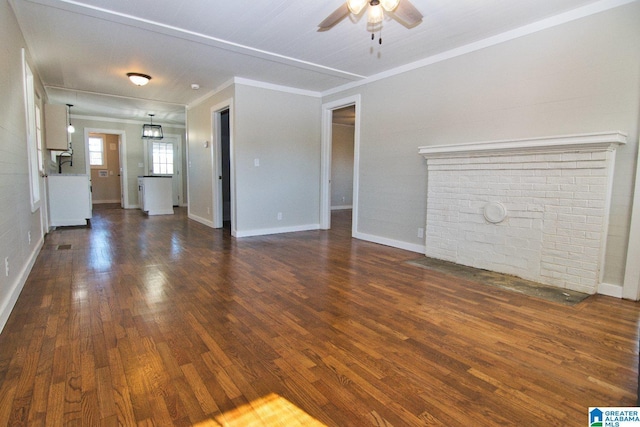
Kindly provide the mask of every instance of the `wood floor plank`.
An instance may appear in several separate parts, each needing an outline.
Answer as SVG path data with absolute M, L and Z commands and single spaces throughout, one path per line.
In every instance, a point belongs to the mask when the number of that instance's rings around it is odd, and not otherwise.
M 332 229 L 235 239 L 224 229 L 213 230 L 188 219 L 185 208 L 177 208 L 175 215 L 148 217 L 137 211 L 106 206 L 96 207 L 90 228 L 60 228 L 50 233 L 0 338 L 0 425 L 95 425 L 184 426 L 257 425 L 398 426 L 584 425 L 589 406 L 636 406 L 640 304 L 597 295 L 574 306 L 560 305 L 404 263 L 420 255 L 351 238 L 350 211 L 337 211 L 332 218 Z M 59 250 L 61 244 L 71 245 L 71 249 Z

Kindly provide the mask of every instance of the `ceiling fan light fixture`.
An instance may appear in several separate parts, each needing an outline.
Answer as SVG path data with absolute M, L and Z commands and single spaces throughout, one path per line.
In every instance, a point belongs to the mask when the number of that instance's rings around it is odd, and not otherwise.
M 143 86 L 147 84 L 151 80 L 151 76 L 144 74 L 132 72 L 128 72 L 127 75 L 131 82 L 136 85 L 139 86 Z
M 400 0 L 380 0 L 380 3 L 384 9 L 388 12 L 392 12 L 398 7 Z
M 349 11 L 355 15 L 358 15 L 368 3 L 368 0 L 347 0 L 347 4 Z
M 375 25 L 380 23 L 383 21 L 384 15 L 382 7 L 378 4 L 376 5 L 370 5 L 368 12 L 367 23 L 370 25 Z

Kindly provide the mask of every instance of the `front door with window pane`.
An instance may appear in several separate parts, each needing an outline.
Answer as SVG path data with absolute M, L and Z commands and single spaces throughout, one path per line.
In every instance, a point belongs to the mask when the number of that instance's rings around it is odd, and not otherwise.
M 150 175 L 166 176 L 169 175 L 173 177 L 173 204 L 178 207 L 182 202 L 181 197 L 181 190 L 180 163 L 181 159 L 180 152 L 180 141 L 179 137 L 169 136 L 165 135 L 164 139 L 160 141 L 148 140 L 148 161 Z

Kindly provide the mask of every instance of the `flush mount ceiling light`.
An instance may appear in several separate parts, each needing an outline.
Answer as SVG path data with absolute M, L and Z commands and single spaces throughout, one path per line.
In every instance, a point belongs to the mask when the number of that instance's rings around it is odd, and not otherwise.
M 73 133 L 75 132 L 75 127 L 71 124 L 70 115 L 70 110 L 72 106 L 73 108 L 73 104 L 66 104 L 68 108 L 69 125 L 68 125 L 67 129 L 68 133 L 72 134 Z
M 386 11 L 391 18 L 395 19 L 407 28 L 412 28 L 418 25 L 422 20 L 423 16 L 409 0 L 348 0 L 318 25 L 318 31 L 327 31 L 349 14 L 356 18 L 367 8 L 367 30 L 372 33 L 372 40 L 375 38 L 374 33 L 381 30 Z M 382 38 L 379 36 L 379 44 L 382 44 Z
M 161 125 L 153 125 L 152 121 L 154 114 L 149 114 L 151 123 L 149 124 L 143 124 L 142 133 L 142 138 L 147 139 L 156 139 L 158 140 L 163 139 L 163 133 Z
M 131 82 L 136 85 L 139 86 L 143 86 L 147 84 L 151 80 L 151 76 L 144 74 L 132 72 L 128 72 L 127 75 Z

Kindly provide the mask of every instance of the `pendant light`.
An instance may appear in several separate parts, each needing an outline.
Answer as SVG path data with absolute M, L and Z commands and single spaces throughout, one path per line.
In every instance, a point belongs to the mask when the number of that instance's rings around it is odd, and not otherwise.
M 142 133 L 142 138 L 149 139 L 155 139 L 159 140 L 163 139 L 163 133 L 161 125 L 154 125 L 152 121 L 154 114 L 149 114 L 150 118 L 150 124 L 143 124 Z
M 70 110 L 72 106 L 73 108 L 73 104 L 66 104 L 68 108 L 69 126 L 68 124 L 67 131 L 70 135 L 71 134 L 75 132 L 75 127 L 71 124 L 70 115 Z

